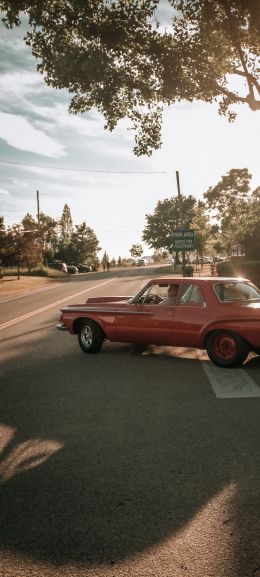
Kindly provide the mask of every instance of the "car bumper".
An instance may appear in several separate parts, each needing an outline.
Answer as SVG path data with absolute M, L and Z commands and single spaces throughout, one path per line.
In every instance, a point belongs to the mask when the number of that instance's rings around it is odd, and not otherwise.
M 59 322 L 56 324 L 56 328 L 59 330 L 66 331 L 68 330 L 65 324 L 61 322 Z

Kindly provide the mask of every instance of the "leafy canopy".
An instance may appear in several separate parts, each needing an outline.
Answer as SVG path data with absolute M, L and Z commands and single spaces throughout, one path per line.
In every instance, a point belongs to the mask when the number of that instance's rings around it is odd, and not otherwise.
M 170 251 L 172 250 L 173 242 L 173 238 L 172 233 L 173 229 L 177 229 L 181 226 L 189 228 L 191 224 L 192 220 L 195 215 L 196 199 L 191 195 L 187 196 L 181 195 L 180 199 L 175 197 L 158 202 L 153 214 L 147 214 L 146 219 L 147 223 L 143 232 L 143 241 L 145 241 L 149 247 L 156 249 L 164 249 Z M 181 224 L 180 213 L 180 200 L 181 200 L 183 219 Z
M 253 252 L 252 248 L 254 244 L 256 251 L 260 251 L 258 247 L 260 227 L 260 186 L 253 191 L 250 186 L 251 176 L 247 168 L 242 169 L 231 169 L 214 187 L 210 187 L 204 196 L 208 208 L 210 209 L 212 218 L 217 220 L 218 224 L 218 229 L 221 235 L 222 243 L 224 243 L 226 250 L 229 254 L 244 252 L 248 254 Z
M 43 74 L 47 84 L 60 89 L 66 89 L 72 94 L 70 113 L 83 113 L 94 107 L 105 116 L 105 128 L 113 130 L 119 120 L 126 117 L 130 119 L 135 135 L 135 155 L 150 154 L 161 145 L 161 126 L 163 104 L 168 105 L 184 99 L 188 101 L 201 100 L 211 102 L 218 99 L 220 114 L 227 114 L 230 120 L 234 119 L 232 104 L 239 102 L 246 104 L 253 110 L 260 110 L 260 69 L 258 56 L 260 47 L 260 18 L 257 0 L 168 0 L 174 10 L 172 30 L 162 31 L 156 18 L 156 9 L 160 0 L 0 0 L 0 8 L 3 12 L 3 22 L 9 28 L 20 24 L 20 12 L 25 12 L 29 16 L 26 40 L 38 62 L 38 70 Z M 229 80 L 234 77 L 243 81 L 243 88 L 235 90 Z
M 133 258 L 141 257 L 141 256 L 143 253 L 143 249 L 142 245 L 137 243 L 138 244 L 133 244 L 130 249 L 130 253 Z

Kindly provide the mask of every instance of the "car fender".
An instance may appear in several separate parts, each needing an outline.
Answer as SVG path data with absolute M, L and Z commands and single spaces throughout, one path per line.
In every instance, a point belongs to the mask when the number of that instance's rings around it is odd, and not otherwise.
M 99 325 L 103 332 L 105 338 L 109 338 L 107 339 L 113 340 L 115 333 L 115 314 L 111 311 L 105 311 L 100 314 L 89 311 L 83 312 L 84 311 L 79 311 L 78 317 L 74 317 L 71 327 L 73 334 L 77 334 L 80 324 L 85 321 L 90 320 L 94 322 Z
M 221 320 L 212 322 L 205 326 L 201 332 L 200 337 L 200 347 L 204 349 L 208 335 L 214 331 L 221 330 L 229 331 L 235 333 L 239 335 L 246 340 L 251 344 L 255 344 L 252 342 L 253 330 L 253 325 L 259 324 L 257 330 L 259 335 L 260 322 L 245 321 L 245 319 L 239 318 L 235 318 L 237 319 Z

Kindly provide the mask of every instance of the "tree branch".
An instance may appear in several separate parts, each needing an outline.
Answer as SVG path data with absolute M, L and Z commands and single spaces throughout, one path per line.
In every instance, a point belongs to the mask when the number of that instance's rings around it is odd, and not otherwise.
M 240 98 L 239 97 L 239 101 L 243 102 L 247 102 L 249 106 L 252 110 L 256 110 L 260 109 L 260 102 L 257 102 L 254 95 L 253 85 L 255 85 L 255 78 L 253 82 L 251 73 L 248 71 L 246 62 L 245 57 L 236 33 L 236 29 L 233 16 L 229 5 L 228 4 L 227 0 L 219 0 L 230 24 L 230 34 L 236 51 L 240 59 L 241 63 L 247 83 L 249 93 L 246 99 Z M 256 87 L 259 93 L 260 93 L 258 84 L 257 82 Z
M 254 85 L 260 95 L 260 86 L 257 80 L 254 76 L 253 74 L 248 72 L 248 76 L 250 77 L 251 81 Z M 238 75 L 245 77 L 247 77 L 246 76 L 245 72 L 237 69 L 234 69 L 232 72 L 233 74 Z

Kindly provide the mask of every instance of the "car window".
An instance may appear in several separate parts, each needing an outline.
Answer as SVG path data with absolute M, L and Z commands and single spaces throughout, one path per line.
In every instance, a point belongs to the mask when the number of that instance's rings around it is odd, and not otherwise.
M 229 282 L 221 283 L 217 283 L 213 286 L 217 294 L 217 295 L 222 302 L 237 301 L 243 301 L 260 299 L 260 290 L 252 284 L 247 282 L 241 281 L 231 281 Z
M 143 292 L 139 294 L 138 298 L 138 302 L 144 304 L 162 304 L 168 299 L 169 295 L 169 283 L 157 283 L 148 286 Z M 176 286 L 176 283 L 173 284 Z
M 200 288 L 195 284 L 190 283 L 192 284 L 185 284 L 182 289 L 182 295 L 181 293 L 180 303 L 181 305 L 190 303 L 195 304 L 202 304 L 205 302 L 203 294 Z

